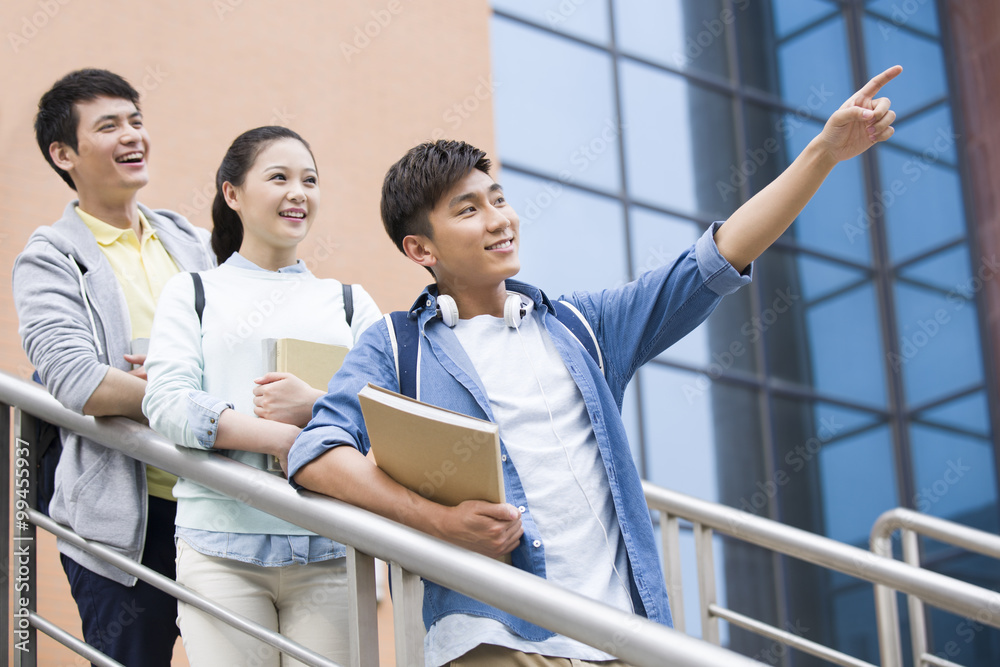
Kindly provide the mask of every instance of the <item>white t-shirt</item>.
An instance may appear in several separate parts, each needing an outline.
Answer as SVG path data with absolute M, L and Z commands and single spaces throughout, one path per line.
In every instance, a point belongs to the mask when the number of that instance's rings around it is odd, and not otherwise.
M 460 321 L 454 330 L 485 387 L 502 439 L 521 480 L 530 514 L 537 525 L 545 551 L 546 578 L 555 584 L 629 612 L 633 611 L 626 589 L 628 578 L 627 554 L 622 541 L 607 476 L 584 399 L 550 337 L 530 311 L 530 304 L 518 330 L 507 327 L 502 319 L 486 315 Z M 527 641 L 513 633 L 498 620 L 456 613 L 436 621 L 425 638 L 425 657 L 428 664 L 443 665 L 485 642 L 531 653 L 585 660 L 611 660 L 615 657 L 559 634 L 542 642 Z M 612 553 L 618 573 L 612 567 Z

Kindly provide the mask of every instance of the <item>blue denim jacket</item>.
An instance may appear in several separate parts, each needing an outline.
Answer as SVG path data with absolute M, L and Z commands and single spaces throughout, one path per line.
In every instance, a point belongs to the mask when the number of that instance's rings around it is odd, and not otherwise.
M 673 624 L 649 514 L 620 413 L 626 385 L 638 368 L 696 327 L 713 311 L 722 297 L 750 281 L 750 275 L 740 275 L 719 253 L 713 238 L 718 222 L 689 249 L 672 263 L 646 273 L 624 287 L 598 292 L 577 292 L 562 298 L 573 304 L 588 320 L 602 349 L 605 375 L 582 346 L 551 314 L 558 306 L 535 287 L 508 279 L 506 287 L 532 299 L 543 324 L 581 392 L 592 421 L 629 560 L 632 595 L 637 613 L 669 626 Z M 397 392 L 398 384 L 391 340 L 384 320 L 370 327 L 349 354 L 331 386 L 337 389 L 316 403 L 311 421 L 298 437 L 289 454 L 289 477 L 330 448 L 347 444 L 366 454 L 370 445 L 356 393 L 369 382 Z M 421 333 L 420 400 L 492 422 L 490 402 L 472 364 L 454 333 L 436 317 L 436 286 L 431 285 L 421 295 L 410 309 Z M 497 619 L 526 640 L 542 641 L 554 633 L 432 582 L 425 582 L 423 613 L 426 628 L 447 614 L 464 613 Z M 512 555 L 512 565 L 545 578 L 545 544 L 532 519 L 531 507 L 522 488 L 515 464 L 501 441 L 506 499 L 513 505 L 527 507 L 521 516 L 524 536 Z

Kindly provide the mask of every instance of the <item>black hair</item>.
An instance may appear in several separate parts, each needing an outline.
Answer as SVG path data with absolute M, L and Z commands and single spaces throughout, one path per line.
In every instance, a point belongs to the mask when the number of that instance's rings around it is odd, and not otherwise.
M 484 151 L 462 141 L 439 140 L 421 144 L 413 148 L 389 169 L 384 180 L 381 199 L 381 215 L 386 231 L 399 250 L 403 253 L 403 239 L 410 234 L 418 234 L 433 238 L 428 214 L 447 191 L 464 178 L 475 168 L 489 175 L 491 164 Z
M 43 155 L 48 163 L 72 189 L 77 190 L 68 172 L 56 166 L 49 152 L 50 145 L 54 142 L 60 142 L 77 151 L 79 115 L 76 108 L 77 103 L 90 101 L 100 97 L 128 100 L 139 107 L 139 94 L 123 77 L 106 70 L 89 68 L 71 72 L 55 83 L 40 99 L 34 125 L 36 140 Z
M 241 247 L 244 232 L 242 221 L 237 213 L 226 202 L 222 185 L 227 182 L 236 187 L 242 186 L 247 175 L 260 153 L 269 145 L 275 141 L 283 139 L 293 139 L 302 143 L 312 156 L 312 152 L 308 143 L 294 131 L 280 126 L 264 126 L 246 131 L 237 137 L 230 146 L 219 167 L 216 176 L 216 193 L 212 207 L 213 230 L 211 238 L 212 248 L 220 265 Z

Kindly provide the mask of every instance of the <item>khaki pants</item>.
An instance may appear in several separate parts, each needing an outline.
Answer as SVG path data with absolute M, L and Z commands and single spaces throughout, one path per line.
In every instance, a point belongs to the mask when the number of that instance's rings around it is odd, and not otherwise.
M 625 663 L 619 660 L 611 661 L 593 662 L 574 659 L 549 657 L 537 654 L 528 654 L 503 647 L 487 644 L 481 644 L 472 650 L 450 663 L 451 667 L 584 667 L 588 666 L 603 667 L 630 667 Z
M 199 553 L 180 539 L 177 544 L 177 579 L 181 583 L 213 601 L 341 664 L 348 664 L 350 658 L 348 634 L 348 601 L 346 563 L 343 558 L 308 564 L 269 568 Z M 191 667 L 289 667 L 303 665 L 268 645 L 189 605 L 179 602 L 177 620 Z

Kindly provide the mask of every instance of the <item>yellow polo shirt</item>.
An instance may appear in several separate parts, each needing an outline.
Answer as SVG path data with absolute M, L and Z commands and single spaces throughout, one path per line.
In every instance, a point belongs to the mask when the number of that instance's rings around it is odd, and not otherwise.
M 121 229 L 104 222 L 76 207 L 76 212 L 91 231 L 119 281 L 128 307 L 133 339 L 150 337 L 156 303 L 168 279 L 180 270 L 158 238 L 155 231 L 143 214 L 139 212 L 142 237 L 138 239 L 133 229 Z M 172 489 L 177 477 L 157 468 L 146 465 L 149 495 L 173 501 Z

